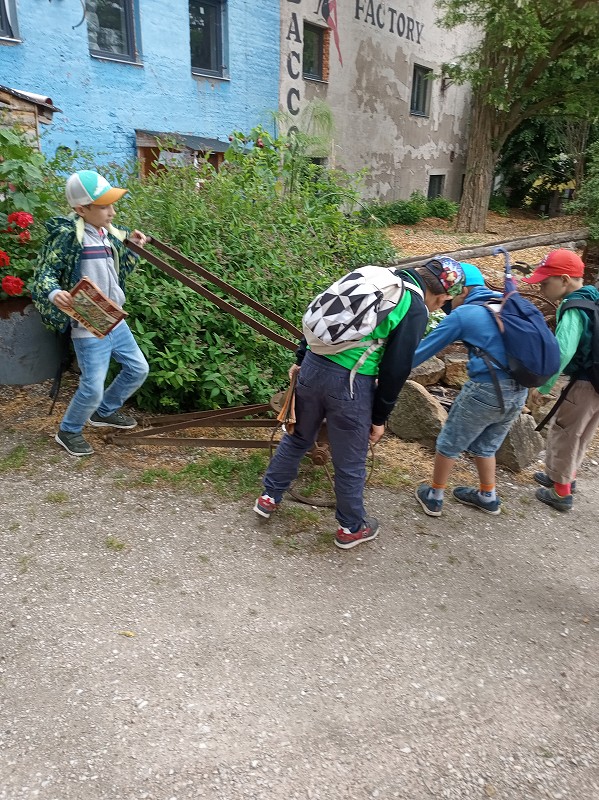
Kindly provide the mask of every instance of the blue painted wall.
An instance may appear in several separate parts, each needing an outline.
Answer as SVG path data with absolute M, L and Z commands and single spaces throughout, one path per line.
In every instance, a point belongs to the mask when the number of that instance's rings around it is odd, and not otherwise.
M 190 58 L 188 0 L 136 0 L 141 65 L 105 61 L 90 56 L 86 22 L 73 29 L 82 19 L 81 3 L 71 0 L 17 0 L 20 44 L 0 44 L 0 85 L 50 96 L 61 111 L 49 126 L 43 126 L 42 149 L 51 155 L 58 145 L 90 149 L 98 153 L 110 153 L 110 160 L 120 162 L 135 155 L 135 128 L 198 135 L 225 140 L 233 129 L 247 130 L 259 123 L 272 128 L 268 112 L 278 108 L 280 44 L 280 0 L 228 0 L 228 80 L 192 76 Z

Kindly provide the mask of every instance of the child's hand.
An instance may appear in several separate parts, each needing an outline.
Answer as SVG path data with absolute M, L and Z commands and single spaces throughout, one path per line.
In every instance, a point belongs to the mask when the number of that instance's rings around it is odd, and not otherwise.
M 537 389 L 534 388 L 529 390 L 527 405 L 530 407 L 537 407 L 541 406 L 546 403 L 548 398 L 540 393 Z
M 370 443 L 373 445 L 379 441 L 383 435 L 385 430 L 385 425 L 376 425 L 372 424 L 369 437 Z
M 73 304 L 73 298 L 71 294 L 67 291 L 60 290 L 62 291 L 57 292 L 52 299 L 52 302 L 61 310 L 65 311 L 72 308 Z
M 148 241 L 148 237 L 139 230 L 134 230 L 129 237 L 130 241 L 139 246 L 144 247 Z

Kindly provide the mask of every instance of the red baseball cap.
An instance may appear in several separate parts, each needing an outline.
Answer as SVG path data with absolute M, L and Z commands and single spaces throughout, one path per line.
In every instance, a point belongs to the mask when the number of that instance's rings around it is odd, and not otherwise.
M 525 282 L 531 284 L 539 283 L 549 277 L 555 276 L 566 275 L 575 278 L 583 277 L 585 266 L 581 258 L 573 251 L 566 249 L 557 249 L 549 253 L 540 263 L 530 276 L 521 279 Z

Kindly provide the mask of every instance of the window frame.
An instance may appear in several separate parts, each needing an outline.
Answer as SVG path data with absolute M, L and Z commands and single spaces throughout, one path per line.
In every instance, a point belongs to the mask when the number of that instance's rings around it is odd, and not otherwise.
M 0 40 L 7 40 L 14 41 L 19 40 L 19 35 L 16 5 L 14 0 L 0 0 Z
M 412 87 L 410 101 L 410 115 L 428 118 L 430 115 L 430 108 L 432 89 L 432 81 L 428 76 L 433 74 L 433 69 L 420 64 L 413 64 Z M 425 96 L 420 97 L 423 91 Z
M 303 26 L 302 70 L 302 77 L 306 80 L 312 80 L 326 82 L 325 73 L 325 64 L 326 34 L 327 28 L 304 21 Z M 304 53 L 305 55 L 306 33 L 307 29 L 317 34 L 319 43 L 318 53 L 319 59 L 320 74 L 310 73 L 306 72 Z
M 124 0 L 125 22 L 125 29 L 127 48 L 127 53 L 121 53 L 93 48 L 89 40 L 89 23 L 88 26 L 88 43 L 90 55 L 95 58 L 121 61 L 129 63 L 136 63 L 138 60 L 136 29 L 135 0 Z
M 428 186 L 427 191 L 427 200 L 431 200 L 440 197 L 444 197 L 446 173 L 439 173 L 430 175 L 429 176 Z M 436 182 L 440 182 L 440 187 L 439 192 L 435 194 L 431 194 L 432 184 Z
M 225 53 L 226 51 L 225 40 L 227 28 L 226 22 L 227 6 L 227 0 L 188 0 L 190 40 L 190 62 L 192 75 L 198 76 L 222 78 L 227 78 L 227 68 L 225 64 Z M 193 53 L 191 47 L 191 2 L 202 3 L 216 9 L 215 41 L 216 43 L 216 51 L 215 60 L 218 66 L 217 70 L 204 67 L 194 66 L 193 61 Z

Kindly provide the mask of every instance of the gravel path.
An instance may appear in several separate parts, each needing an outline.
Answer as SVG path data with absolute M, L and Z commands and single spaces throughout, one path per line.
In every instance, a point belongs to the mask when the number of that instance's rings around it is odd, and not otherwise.
M 417 509 L 411 490 L 369 490 L 369 509 L 381 519 L 380 539 L 344 553 L 331 546 L 332 512 L 299 510 L 260 525 L 248 502 L 232 502 L 201 490 L 143 487 L 105 457 L 81 463 L 58 451 L 46 435 L 28 442 L 29 461 L 0 473 L 0 514 L 4 539 L 0 557 L 0 800 L 196 800 L 388 799 L 471 798 L 596 800 L 599 796 L 599 653 L 597 497 L 599 493 L 599 467 L 590 461 L 582 475 L 574 512 L 563 516 L 535 502 L 532 488 L 501 479 L 506 513 L 496 519 L 448 501 L 444 518 L 430 520 Z M 0 459 L 23 440 L 15 430 L 0 432 Z

